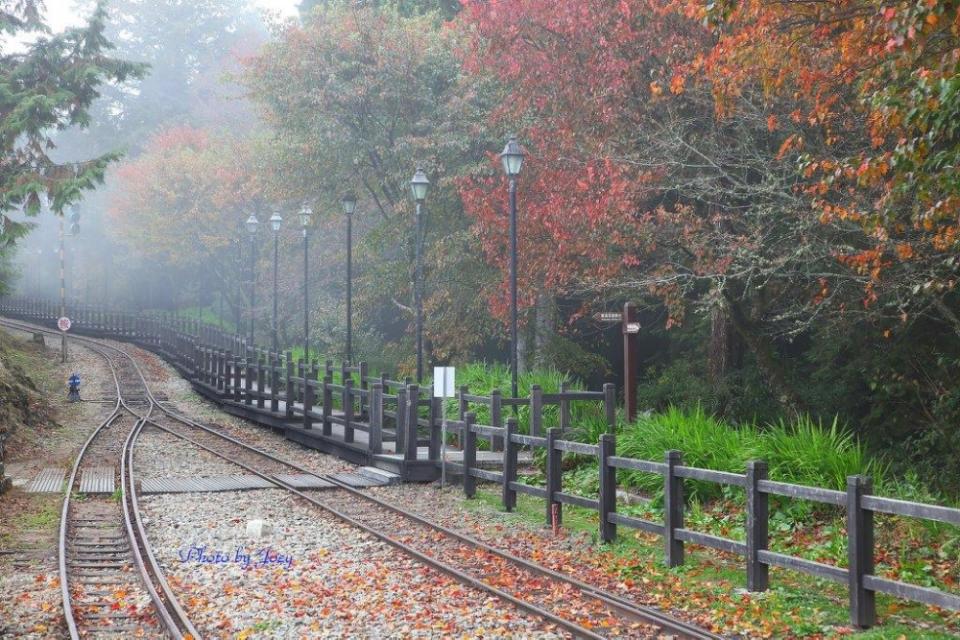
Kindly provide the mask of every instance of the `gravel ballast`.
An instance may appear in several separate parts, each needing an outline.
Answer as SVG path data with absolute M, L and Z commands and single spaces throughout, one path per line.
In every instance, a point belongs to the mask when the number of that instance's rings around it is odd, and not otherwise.
M 359 637 L 381 638 L 420 637 L 558 637 L 551 629 L 482 592 L 464 586 L 411 559 L 399 551 L 278 489 L 210 494 L 151 495 L 142 498 L 151 545 L 200 633 L 213 637 L 243 636 L 276 638 Z M 247 535 L 247 521 L 263 519 L 270 531 L 258 540 Z

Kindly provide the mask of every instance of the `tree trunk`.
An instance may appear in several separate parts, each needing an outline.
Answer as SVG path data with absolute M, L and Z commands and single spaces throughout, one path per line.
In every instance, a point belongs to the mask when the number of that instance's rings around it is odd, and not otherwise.
M 803 412 L 802 403 L 797 394 L 788 381 L 786 374 L 777 357 L 774 347 L 768 338 L 756 331 L 737 302 L 731 299 L 725 291 L 724 298 L 731 323 L 746 345 L 755 356 L 757 365 L 764 377 L 766 385 L 774 394 L 778 402 L 791 414 L 798 415 Z
M 549 364 L 544 361 L 544 354 L 547 347 L 556 336 L 558 311 L 554 297 L 548 293 L 542 292 L 538 295 L 535 309 L 534 332 L 534 357 L 532 361 L 541 366 Z
M 727 373 L 740 367 L 742 363 L 742 342 L 730 319 L 728 310 L 723 305 L 716 305 L 711 312 L 711 331 L 708 352 L 708 374 L 711 385 L 715 388 L 722 384 Z

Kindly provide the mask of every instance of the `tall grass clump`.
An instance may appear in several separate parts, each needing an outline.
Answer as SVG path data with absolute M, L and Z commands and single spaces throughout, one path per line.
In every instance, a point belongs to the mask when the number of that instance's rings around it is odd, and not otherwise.
M 671 407 L 667 411 L 639 418 L 635 423 L 625 426 L 618 440 L 618 455 L 662 462 L 666 450 L 682 451 L 684 465 L 743 474 L 748 461 L 754 459 L 767 461 L 770 476 L 773 480 L 840 490 L 845 489 L 847 476 L 859 474 L 870 475 L 881 485 L 888 475 L 888 467 L 881 459 L 871 457 L 861 443 L 835 420 L 828 428 L 808 417 L 761 426 L 749 423 L 732 425 L 707 414 L 699 407 L 687 410 Z M 662 478 L 657 475 L 629 472 L 622 475 L 623 483 L 657 494 L 662 491 Z M 703 482 L 687 482 L 690 498 L 703 501 L 721 497 L 723 492 L 721 485 Z
M 771 478 L 781 481 L 839 490 L 845 490 L 849 475 L 864 474 L 872 477 L 881 484 L 888 475 L 888 467 L 880 458 L 872 457 L 852 433 L 844 429 L 835 417 L 828 428 L 807 416 L 803 416 L 791 423 L 782 420 L 766 426 L 762 433 L 762 447 L 761 456 L 768 464 Z
M 489 396 L 494 389 L 499 389 L 505 398 L 511 395 L 511 375 L 509 366 L 498 363 L 475 362 L 459 366 L 456 370 L 456 388 L 466 385 L 470 395 Z M 570 390 L 583 390 L 582 384 L 556 369 L 544 368 L 521 372 L 518 378 L 518 393 L 521 398 L 529 397 L 533 385 L 539 385 L 545 394 L 559 392 L 561 383 L 566 382 Z M 545 429 L 557 425 L 559 421 L 558 407 L 545 405 L 543 420 Z M 479 424 L 492 424 L 489 406 L 471 405 L 471 409 L 476 415 L 476 419 Z M 530 414 L 529 406 L 520 406 L 518 412 L 518 426 L 521 432 L 529 433 Z M 457 415 L 459 404 L 456 398 L 446 400 L 445 415 L 450 416 Z M 583 410 L 575 404 L 572 413 L 574 425 Z M 504 420 L 511 415 L 512 409 L 504 407 L 502 414 Z
M 760 457 L 759 437 L 756 431 L 732 426 L 704 412 L 701 406 L 686 410 L 671 406 L 664 412 L 640 417 L 637 421 L 624 427 L 617 441 L 618 455 L 654 461 L 662 461 L 667 450 L 678 450 L 683 453 L 683 465 L 733 472 L 743 472 L 745 460 Z M 623 483 L 654 493 L 662 491 L 662 476 L 637 472 L 623 473 Z M 688 493 L 695 499 L 706 500 L 721 496 L 721 485 L 701 482 L 688 482 Z

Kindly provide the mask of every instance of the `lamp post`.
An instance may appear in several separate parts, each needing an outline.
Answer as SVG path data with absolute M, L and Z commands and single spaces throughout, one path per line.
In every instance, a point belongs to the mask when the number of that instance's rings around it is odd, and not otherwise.
M 416 357 L 417 381 L 421 384 L 423 375 L 423 321 L 422 288 L 422 253 L 421 249 L 422 227 L 422 207 L 429 189 L 430 183 L 422 168 L 418 167 L 410 183 L 412 195 L 416 203 L 415 218 L 415 273 L 414 292 L 416 315 Z
M 309 301 L 308 294 L 309 288 L 308 284 L 309 270 L 308 243 L 308 231 L 312 217 L 313 212 L 309 205 L 303 204 L 300 211 L 299 216 L 302 228 L 303 246 L 303 265 L 304 269 L 303 276 L 303 301 L 304 305 L 303 328 L 303 340 L 304 352 L 303 361 L 309 364 Z
M 278 211 L 274 211 L 273 215 L 269 219 L 274 238 L 273 273 L 273 303 L 272 326 L 272 349 L 274 353 L 278 353 L 278 261 L 279 233 L 282 222 L 282 218 Z
M 64 220 L 61 215 L 59 227 L 59 251 L 60 273 L 60 318 L 66 317 L 66 287 L 65 264 L 65 237 Z M 80 230 L 79 225 L 80 214 L 75 205 L 70 205 L 70 211 L 71 235 L 78 235 Z M 67 342 L 66 331 L 61 330 L 61 363 L 67 362 Z
M 246 228 L 249 235 L 251 244 L 250 259 L 250 307 L 249 330 L 249 343 L 251 347 L 254 345 L 255 315 L 256 269 L 256 253 L 257 255 L 256 237 L 259 225 L 259 222 L 255 214 L 251 214 L 246 222 Z
M 511 389 L 513 398 L 518 397 L 518 371 L 517 286 L 517 181 L 524 159 L 524 154 L 515 136 L 511 136 L 500 156 L 504 170 L 509 179 L 510 231 L 510 279 L 511 301 Z
M 238 222 L 237 229 L 235 264 L 236 270 L 238 274 L 238 285 L 236 302 L 235 307 L 235 332 L 239 335 L 242 331 L 242 322 L 243 290 L 244 280 L 242 275 L 243 265 L 243 254 L 242 249 L 243 245 L 242 236 L 242 230 L 243 226 L 242 220 Z
M 61 216 L 59 223 L 59 247 L 58 251 L 59 255 L 60 287 L 60 318 L 65 317 L 66 313 L 65 290 L 65 253 L 64 240 L 65 234 L 63 217 Z M 61 330 L 61 362 L 65 363 L 67 359 L 67 349 L 66 332 Z
M 341 206 L 346 218 L 346 345 L 345 358 L 347 364 L 351 363 L 352 357 L 352 215 L 355 211 L 357 199 L 353 193 L 346 193 L 341 199 Z

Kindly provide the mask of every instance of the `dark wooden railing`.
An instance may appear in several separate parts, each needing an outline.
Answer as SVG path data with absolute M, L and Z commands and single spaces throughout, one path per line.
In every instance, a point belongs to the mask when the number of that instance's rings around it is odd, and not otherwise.
M 475 424 L 475 413 L 465 412 L 463 420 L 448 422 L 448 428 L 463 433 L 463 464 L 448 463 L 448 469 L 462 476 L 464 494 L 473 497 L 478 480 L 500 484 L 502 506 L 509 511 L 515 508 L 518 492 L 544 500 L 546 524 L 560 525 L 563 505 L 570 505 L 598 512 L 600 539 L 609 542 L 616 538 L 618 525 L 662 536 L 667 566 L 674 567 L 684 564 L 686 542 L 716 549 L 743 557 L 746 587 L 751 591 L 766 591 L 769 586 L 769 566 L 782 567 L 843 584 L 848 587 L 851 624 L 864 628 L 875 624 L 875 593 L 880 593 L 960 612 L 960 595 L 874 575 L 874 513 L 883 513 L 960 526 L 960 509 L 873 496 L 871 479 L 860 475 L 848 477 L 845 491 L 770 481 L 767 476 L 767 465 L 762 461 L 749 461 L 743 474 L 683 466 L 681 451 L 667 451 L 662 462 L 616 456 L 616 436 L 604 433 L 596 445 L 563 440 L 561 428 L 550 428 L 544 436 L 518 434 L 516 418 L 510 417 L 502 427 Z M 806 500 L 846 509 L 848 566 L 844 568 L 772 551 L 769 547 L 769 496 Z M 706 534 L 684 527 L 684 483 L 687 479 L 741 488 L 746 494 L 746 519 L 743 541 Z M 617 470 L 637 471 L 662 476 L 664 497 L 663 522 L 654 522 L 617 512 Z M 595 498 L 564 492 L 562 458 L 565 452 L 597 458 L 600 490 Z M 519 482 L 517 470 L 518 451 L 526 447 L 546 450 L 544 487 Z M 504 441 L 501 472 L 476 467 L 478 439 Z

